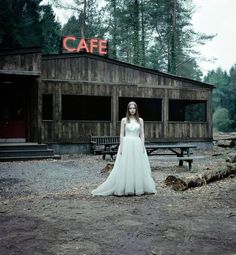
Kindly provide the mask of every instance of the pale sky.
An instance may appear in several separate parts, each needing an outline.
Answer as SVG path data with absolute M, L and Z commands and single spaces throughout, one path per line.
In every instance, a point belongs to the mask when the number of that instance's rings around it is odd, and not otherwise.
M 199 46 L 198 50 L 207 58 L 218 58 L 214 63 L 200 62 L 198 63 L 202 69 L 202 71 L 215 69 L 220 66 L 224 70 L 228 71 L 236 62 L 236 0 L 193 0 L 193 4 L 197 5 L 197 10 L 193 17 L 193 24 L 196 31 L 203 32 L 207 34 L 217 34 L 217 36 L 211 41 L 204 45 Z
M 236 0 L 192 0 L 197 7 L 192 21 L 195 31 L 204 33 L 209 34 L 217 34 L 216 37 L 205 45 L 200 45 L 197 49 L 201 53 L 203 58 L 209 59 L 213 61 L 207 62 L 200 59 L 198 63 L 205 75 L 207 71 L 220 67 L 224 70 L 228 71 L 236 62 Z M 59 19 L 61 23 L 65 23 L 68 19 L 70 15 L 69 13 L 63 10 L 56 10 L 56 15 Z M 43 3 L 47 3 L 49 0 L 44 0 Z M 212 60 L 216 59 L 215 61 Z

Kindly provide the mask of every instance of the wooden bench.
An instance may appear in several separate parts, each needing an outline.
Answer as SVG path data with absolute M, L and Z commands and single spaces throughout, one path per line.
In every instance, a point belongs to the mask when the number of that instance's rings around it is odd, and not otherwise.
M 115 148 L 113 149 L 101 151 L 101 153 L 103 156 L 102 155 L 103 159 L 104 161 L 106 156 L 106 155 L 110 155 L 111 159 L 113 160 L 114 159 L 113 156 L 116 155 L 118 150 Z
M 176 160 L 176 158 L 179 162 L 179 166 L 183 166 L 183 163 L 184 161 L 188 163 L 188 170 L 191 171 L 192 169 L 192 164 L 194 160 L 206 158 L 203 156 L 183 156 L 181 157 L 163 157 L 162 160 Z
M 95 154 L 103 154 L 104 156 L 104 151 L 108 151 L 106 152 L 112 151 L 112 148 L 117 147 L 120 141 L 120 137 L 118 136 L 91 136 L 91 140 L 90 140 L 92 151 Z M 114 152 L 113 156 L 115 154 Z M 109 154 L 108 152 L 107 154 Z
M 179 162 L 179 166 L 182 166 L 183 165 L 183 161 L 186 161 L 189 165 L 189 171 L 191 171 L 192 167 L 193 160 L 202 159 L 206 158 L 204 157 L 206 156 L 201 156 L 201 155 L 199 156 L 190 156 L 178 157 Z

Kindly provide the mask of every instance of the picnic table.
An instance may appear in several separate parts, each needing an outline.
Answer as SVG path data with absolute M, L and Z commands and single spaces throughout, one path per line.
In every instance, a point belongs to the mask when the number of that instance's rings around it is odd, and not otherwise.
M 176 156 L 179 161 L 179 166 L 183 166 L 183 161 L 187 162 L 189 166 L 189 170 L 191 170 L 192 164 L 194 157 L 189 156 L 192 152 L 191 153 L 190 149 L 197 148 L 197 146 L 193 144 L 184 143 L 170 144 L 166 144 L 147 143 L 145 146 L 147 153 L 148 156 L 161 155 L 172 155 Z M 104 160 L 106 155 L 110 155 L 113 160 L 113 156 L 117 154 L 119 143 L 113 143 L 115 142 L 111 143 L 105 143 L 104 145 L 104 149 L 102 152 L 103 158 Z M 167 152 L 158 153 L 158 150 L 168 150 L 171 152 L 167 153 Z
M 161 155 L 175 155 L 179 161 L 179 166 L 183 166 L 183 163 L 184 161 L 188 163 L 188 167 L 189 171 L 191 171 L 193 159 L 197 157 L 193 157 L 189 155 L 193 152 L 191 152 L 190 149 L 197 148 L 197 146 L 193 144 L 189 144 L 179 143 L 177 144 L 149 144 L 145 145 L 147 153 L 148 156 Z M 172 152 L 173 153 L 157 153 L 158 150 L 168 150 Z
M 195 148 L 198 146 L 191 144 L 186 144 L 181 143 L 177 144 L 149 144 L 145 145 L 147 152 L 147 153 L 149 156 L 156 155 L 175 155 L 178 157 L 182 157 L 185 155 L 190 156 L 190 150 L 191 148 Z M 169 150 L 173 153 L 157 153 L 158 149 L 159 151 L 160 149 Z
M 112 160 L 113 158 L 113 156 L 117 154 L 118 148 L 120 143 L 118 142 L 107 142 L 109 143 L 105 143 L 104 146 L 104 150 L 101 152 L 103 156 L 104 161 L 105 159 L 106 154 L 111 156 Z

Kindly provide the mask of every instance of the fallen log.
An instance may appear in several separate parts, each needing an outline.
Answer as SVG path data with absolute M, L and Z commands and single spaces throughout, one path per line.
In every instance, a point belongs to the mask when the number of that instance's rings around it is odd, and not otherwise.
M 222 179 L 232 175 L 232 177 L 235 176 L 236 172 L 236 163 L 228 163 L 226 167 L 223 169 L 215 171 L 209 171 L 209 172 L 193 176 L 187 177 L 182 177 L 171 175 L 167 176 L 166 180 L 165 178 L 165 183 L 166 185 L 171 187 L 172 188 L 176 191 L 183 191 L 189 188 L 198 187 L 214 181 Z
M 113 170 L 114 163 L 108 163 L 101 171 L 102 175 L 103 174 L 111 172 L 112 168 Z

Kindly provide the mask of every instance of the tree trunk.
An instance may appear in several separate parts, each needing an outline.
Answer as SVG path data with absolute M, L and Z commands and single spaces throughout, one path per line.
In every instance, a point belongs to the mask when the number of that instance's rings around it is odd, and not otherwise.
M 133 30 L 134 28 L 133 35 L 133 46 L 134 50 L 133 63 L 137 65 L 141 64 L 140 63 L 139 46 L 139 32 L 140 28 L 139 19 L 139 1 L 137 0 L 134 1 L 133 12 Z
M 169 51 L 169 55 L 168 72 L 169 72 L 173 74 L 176 74 L 176 0 L 173 0 L 172 20 L 171 32 L 170 34 Z
M 86 17 L 87 13 L 86 15 L 87 4 L 86 0 L 84 0 L 83 6 L 84 4 L 83 11 L 83 19 L 81 27 L 81 37 L 84 38 L 85 38 L 85 33 L 86 21 Z
M 111 56 L 112 58 L 117 59 L 117 5 L 116 0 L 114 0 L 110 3 L 112 4 L 113 18 L 113 30 L 111 31 L 112 39 Z
M 144 4 L 143 0 L 142 0 L 140 4 L 141 4 L 140 13 L 141 11 L 141 55 L 140 53 L 141 57 L 140 62 L 141 66 L 144 66 L 144 68 L 146 63 L 145 58 L 145 39 L 146 35 L 145 32 L 144 15 Z

